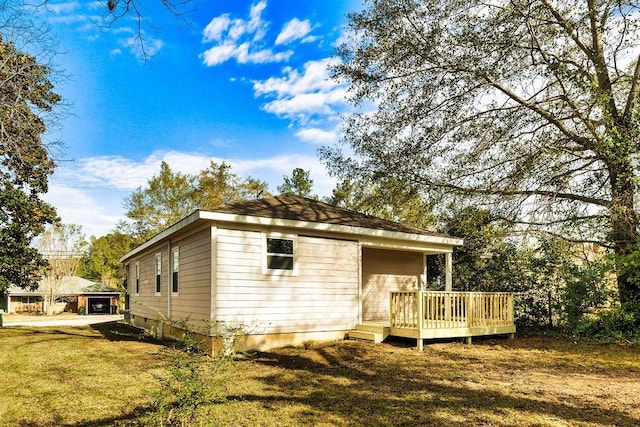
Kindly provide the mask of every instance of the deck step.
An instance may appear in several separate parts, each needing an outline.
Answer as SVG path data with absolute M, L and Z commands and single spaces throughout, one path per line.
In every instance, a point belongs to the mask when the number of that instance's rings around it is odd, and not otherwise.
M 380 325 L 373 323 L 362 323 L 364 324 L 360 324 L 356 325 L 356 330 L 360 331 L 371 332 L 377 333 L 385 335 L 385 339 L 387 335 L 388 337 L 389 332 L 389 328 L 388 326 Z
M 366 341 L 371 341 L 375 343 L 379 343 L 383 341 L 382 334 L 371 332 L 354 330 L 348 331 L 348 339 L 354 339 Z
M 373 324 L 358 324 L 355 330 L 349 331 L 348 335 L 349 339 L 355 339 L 362 340 L 371 341 L 375 343 L 380 343 L 386 339 L 389 335 L 389 327 Z

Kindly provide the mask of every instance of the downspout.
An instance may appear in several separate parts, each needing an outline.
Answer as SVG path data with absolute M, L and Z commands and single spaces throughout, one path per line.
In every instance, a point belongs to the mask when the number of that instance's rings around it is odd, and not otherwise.
M 362 253 L 363 249 L 360 239 L 357 243 L 358 251 L 358 324 L 363 324 L 363 281 L 362 266 L 363 258 Z
M 167 284 L 167 321 L 171 322 L 172 315 L 171 310 L 171 298 L 173 286 L 173 276 L 171 273 L 172 263 L 171 244 L 171 240 L 168 240 L 167 245 L 167 279 L 168 277 Z
M 210 261 L 210 313 L 209 332 L 212 336 L 216 324 L 217 316 L 217 239 L 218 229 L 217 224 L 213 224 L 210 228 L 210 246 L 211 250 Z

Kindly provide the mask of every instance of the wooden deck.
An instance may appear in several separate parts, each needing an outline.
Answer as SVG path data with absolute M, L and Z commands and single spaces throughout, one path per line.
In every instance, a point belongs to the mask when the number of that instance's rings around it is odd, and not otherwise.
M 418 291 L 390 292 L 390 317 L 388 325 L 372 324 L 359 325 L 358 330 L 364 332 L 375 326 L 379 328 L 378 333 L 382 333 L 385 339 L 388 335 L 417 339 L 418 349 L 423 350 L 423 339 L 466 337 L 469 344 L 473 336 L 504 334 L 515 335 L 513 294 L 509 293 Z M 364 333 L 357 332 L 350 336 L 365 339 Z M 376 342 L 380 341 L 380 336 L 376 336 Z
M 465 337 L 471 342 L 471 337 L 476 336 L 499 334 L 515 334 L 513 294 L 507 293 L 459 292 L 425 291 L 407 291 L 405 292 L 390 292 L 390 335 L 418 339 L 418 348 L 422 351 L 423 339 Z

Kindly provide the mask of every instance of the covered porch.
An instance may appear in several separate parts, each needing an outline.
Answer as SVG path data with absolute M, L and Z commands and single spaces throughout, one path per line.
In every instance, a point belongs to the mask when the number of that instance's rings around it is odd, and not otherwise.
M 463 240 L 447 237 L 440 241 L 418 244 L 381 244 L 374 242 L 362 246 L 361 259 L 361 281 L 359 321 L 354 331 L 349 332 L 349 337 L 380 342 L 389 336 L 403 337 L 416 339 L 418 348 L 423 350 L 423 340 L 442 338 L 466 338 L 469 344 L 474 336 L 495 335 L 513 335 L 515 331 L 513 294 L 504 292 L 465 292 L 453 290 L 453 246 L 461 245 Z
M 465 337 L 470 345 L 473 336 L 502 335 L 514 336 L 516 329 L 514 319 L 514 302 L 512 293 L 497 292 L 418 291 L 390 291 L 389 296 L 389 320 L 364 321 L 355 328 L 357 329 L 349 334 L 349 338 L 364 339 L 380 342 L 391 336 L 417 339 L 417 348 L 422 352 L 425 339 Z

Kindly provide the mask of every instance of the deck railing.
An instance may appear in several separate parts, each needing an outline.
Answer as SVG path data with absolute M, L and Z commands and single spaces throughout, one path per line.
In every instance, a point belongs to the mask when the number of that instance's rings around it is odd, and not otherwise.
M 506 326 L 510 326 L 514 324 L 513 294 L 501 292 L 490 293 L 482 292 L 454 292 L 432 291 L 399 291 L 390 293 L 390 323 L 392 328 L 401 328 L 418 330 L 435 329 L 486 328 Z

